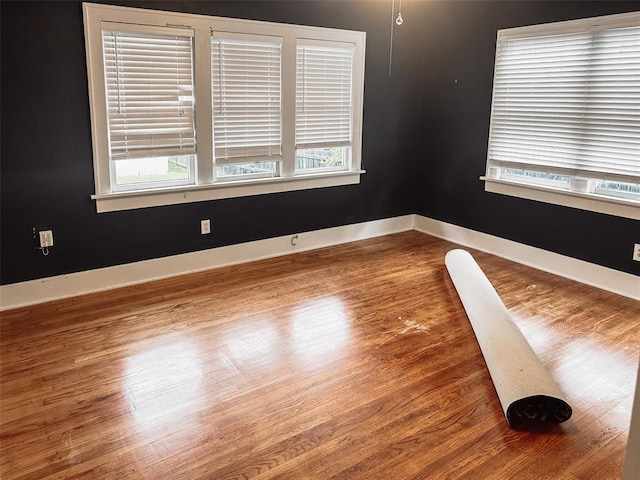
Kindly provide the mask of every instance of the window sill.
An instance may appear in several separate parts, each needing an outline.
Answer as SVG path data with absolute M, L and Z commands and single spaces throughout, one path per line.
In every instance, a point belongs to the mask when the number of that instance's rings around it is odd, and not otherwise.
M 576 192 L 567 190 L 535 185 L 530 185 L 508 180 L 491 178 L 483 176 L 479 178 L 485 182 L 485 191 L 553 204 L 633 219 L 640 219 L 640 203 L 631 200 L 619 199 L 592 194 Z
M 360 180 L 360 175 L 366 172 L 362 170 L 300 175 L 293 177 L 283 177 L 237 181 L 228 181 L 207 185 L 193 185 L 152 190 L 142 190 L 92 195 L 91 199 L 96 200 L 97 213 L 117 211 L 212 200 L 309 189 L 326 187 L 358 184 Z

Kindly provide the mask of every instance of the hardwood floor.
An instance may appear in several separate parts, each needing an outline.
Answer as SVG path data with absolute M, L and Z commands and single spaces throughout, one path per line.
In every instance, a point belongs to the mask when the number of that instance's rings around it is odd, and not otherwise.
M 31 479 L 429 479 L 452 478 L 489 479 L 616 479 L 621 475 L 640 348 L 640 303 L 472 250 L 474 256 L 574 409 L 571 421 L 534 432 L 512 430 L 507 425 L 468 320 L 444 266 L 444 253 L 455 245 L 414 231 L 5 312 L 1 315 L 1 479 Z

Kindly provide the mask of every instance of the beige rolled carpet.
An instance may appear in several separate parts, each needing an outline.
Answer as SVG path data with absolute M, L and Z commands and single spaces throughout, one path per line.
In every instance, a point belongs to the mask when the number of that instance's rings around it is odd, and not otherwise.
M 445 257 L 445 263 L 472 326 L 508 423 L 512 427 L 517 428 L 529 426 L 533 423 L 560 423 L 568 420 L 573 412 L 559 388 L 553 380 L 517 326 L 497 293 L 479 266 L 468 251 L 456 249 L 448 252 Z

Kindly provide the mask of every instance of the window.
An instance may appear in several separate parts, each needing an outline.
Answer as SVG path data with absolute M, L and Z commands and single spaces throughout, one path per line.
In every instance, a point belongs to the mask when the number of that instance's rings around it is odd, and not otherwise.
M 212 37 L 212 86 L 216 179 L 275 177 L 281 172 L 282 151 L 281 143 L 281 40 L 277 38 L 260 40 L 250 36 L 225 38 L 226 34 L 214 33 Z
M 112 191 L 132 190 L 142 185 L 157 187 L 163 186 L 191 184 L 194 180 L 193 165 L 196 152 L 193 106 L 193 57 L 191 37 L 182 31 L 171 34 L 170 29 L 152 29 L 130 32 L 123 29 L 127 26 L 104 24 L 102 34 L 105 74 L 109 148 L 111 163 L 110 175 Z
M 632 218 L 640 217 L 640 12 L 545 25 L 502 30 L 498 32 L 490 133 L 485 181 L 487 191 L 496 192 Z
M 99 212 L 357 183 L 361 174 L 361 136 L 365 33 L 358 32 L 195 15 L 84 3 L 84 16 L 96 190 L 93 196 Z
M 326 42 L 322 43 L 306 41 L 300 41 L 297 46 L 296 85 L 296 166 L 297 170 L 345 169 L 351 152 L 352 118 L 352 80 L 353 46 Z

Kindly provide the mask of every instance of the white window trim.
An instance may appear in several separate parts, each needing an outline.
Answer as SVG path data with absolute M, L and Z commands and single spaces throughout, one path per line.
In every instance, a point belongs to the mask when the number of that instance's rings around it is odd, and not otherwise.
M 238 181 L 228 180 L 211 185 L 195 185 L 187 187 L 173 187 L 160 190 L 144 190 L 132 192 L 120 192 L 101 195 L 97 194 L 90 197 L 96 200 L 98 213 L 195 202 L 282 192 L 346 185 L 358 184 L 360 175 L 366 172 L 363 170 L 304 175 L 298 175 L 294 177 L 282 177 L 262 178 Z
M 627 218 L 640 219 L 640 203 L 635 201 L 554 187 L 550 185 L 539 185 L 526 183 L 500 178 L 499 167 L 493 166 L 487 158 L 487 174 L 479 179 L 485 182 L 485 191 L 495 193 L 553 204 Z M 511 38 L 531 37 L 543 34 L 550 35 L 560 33 L 589 32 L 607 29 L 613 26 L 620 28 L 639 25 L 640 19 L 640 12 L 627 13 L 544 24 L 512 28 L 498 31 L 498 42 L 504 37 Z
M 604 197 L 588 193 L 584 193 L 549 187 L 540 186 L 501 179 L 495 179 L 483 176 L 479 178 L 485 182 L 485 191 L 547 203 L 554 204 L 616 216 L 634 219 L 640 219 L 640 209 L 637 202 L 629 201 L 612 197 Z
M 95 194 L 90 197 L 96 201 L 97 212 L 104 212 L 289 191 L 344 185 L 357 184 L 365 171 L 361 169 L 361 155 L 364 79 L 365 33 L 353 31 L 207 16 L 96 4 L 84 3 L 83 8 L 93 147 Z M 108 151 L 107 119 L 101 37 L 101 21 L 158 26 L 187 27 L 194 31 L 195 82 L 197 139 L 196 185 L 118 192 L 111 192 Z M 211 86 L 211 30 L 281 37 L 283 42 L 282 76 L 283 168 L 280 177 L 219 182 L 214 183 Z M 295 173 L 295 93 L 296 43 L 298 39 L 345 42 L 355 44 L 353 89 L 354 96 L 353 132 L 350 160 L 346 170 Z

